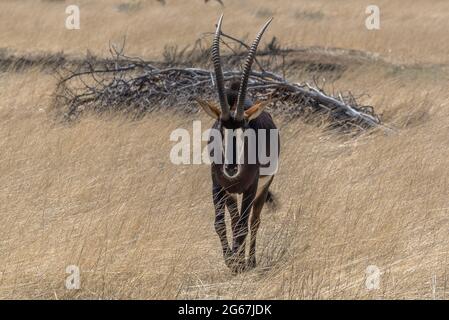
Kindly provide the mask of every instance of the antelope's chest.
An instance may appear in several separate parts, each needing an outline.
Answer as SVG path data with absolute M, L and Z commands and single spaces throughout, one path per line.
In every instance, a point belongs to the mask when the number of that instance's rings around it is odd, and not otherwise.
M 255 199 L 257 199 L 263 191 L 270 183 L 274 176 L 272 175 L 268 176 L 261 176 L 259 177 L 257 189 Z M 227 192 L 227 194 L 234 198 L 237 201 L 241 201 L 243 194 L 233 193 Z

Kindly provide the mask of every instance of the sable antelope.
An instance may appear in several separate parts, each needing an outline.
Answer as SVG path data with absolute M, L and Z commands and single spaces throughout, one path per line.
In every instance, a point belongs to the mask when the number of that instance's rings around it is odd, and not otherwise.
M 260 39 L 272 20 L 267 21 L 257 35 L 249 50 L 244 66 L 240 82 L 234 82 L 225 90 L 219 50 L 219 46 L 223 14 L 218 21 L 211 51 L 215 75 L 215 80 L 219 101 L 219 105 L 213 102 L 196 99 L 198 103 L 208 115 L 216 120 L 212 128 L 218 131 L 222 138 L 230 132 L 234 133 L 233 139 L 222 139 L 222 156 L 226 158 L 226 149 L 231 148 L 236 149 L 237 140 L 235 132 L 245 133 L 252 130 L 255 132 L 275 130 L 275 139 L 269 135 L 265 135 L 265 148 L 263 142 L 259 144 L 260 136 L 256 134 L 256 141 L 252 141 L 247 137 L 240 141 L 243 145 L 244 154 L 243 161 L 236 163 L 236 153 L 233 153 L 231 161 L 217 162 L 212 160 L 211 167 L 213 201 L 215 209 L 215 229 L 220 239 L 226 264 L 235 272 L 256 266 L 256 236 L 260 221 L 260 214 L 265 202 L 271 197 L 269 187 L 273 180 L 274 174 L 262 174 L 261 169 L 267 167 L 267 163 L 261 163 L 259 157 L 253 164 L 248 159 L 248 149 L 256 150 L 257 156 L 262 146 L 270 156 L 273 155 L 277 158 L 279 154 L 279 148 L 274 151 L 270 144 L 276 139 L 276 146 L 279 146 L 279 138 L 276 127 L 270 114 L 264 111 L 267 102 L 254 102 L 246 96 L 249 77 Z M 226 206 L 230 214 L 233 237 L 232 248 L 230 248 L 226 234 L 225 213 Z M 245 259 L 246 238 L 248 233 L 248 219 L 250 231 L 250 251 L 247 265 Z M 242 200 L 240 213 L 237 206 L 237 194 L 242 194 Z M 209 145 L 213 140 L 209 138 Z

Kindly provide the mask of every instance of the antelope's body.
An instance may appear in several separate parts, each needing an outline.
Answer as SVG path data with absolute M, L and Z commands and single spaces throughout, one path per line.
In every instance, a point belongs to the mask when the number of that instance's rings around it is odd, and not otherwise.
M 255 162 L 249 161 L 249 151 L 254 151 L 259 154 L 259 148 L 265 144 L 265 150 L 269 156 L 279 156 L 279 148 L 273 150 L 272 143 L 274 138 L 279 146 L 279 138 L 276 127 L 270 114 L 262 110 L 266 103 L 253 103 L 246 95 L 248 80 L 258 44 L 271 19 L 267 22 L 257 36 L 252 45 L 245 63 L 241 81 L 232 83 L 225 91 L 219 51 L 222 15 L 218 22 L 212 47 L 212 59 L 214 63 L 215 76 L 220 105 L 197 99 L 201 107 L 216 120 L 212 128 L 218 131 L 222 137 L 227 136 L 229 131 L 243 133 L 254 132 L 256 136 L 255 142 L 245 138 L 240 140 L 244 150 L 244 156 L 241 162 L 235 161 L 236 156 L 228 161 L 220 162 L 212 161 L 211 168 L 213 201 L 215 210 L 215 229 L 220 239 L 226 264 L 235 272 L 254 267 L 256 263 L 256 236 L 260 221 L 260 214 L 269 194 L 269 188 L 275 174 L 262 172 L 264 167 L 270 164 L 260 162 L 258 157 Z M 229 245 L 226 233 L 225 214 L 225 207 L 230 212 L 233 238 L 231 247 Z M 277 136 L 265 135 L 266 140 L 259 143 L 259 131 L 266 131 L 275 130 Z M 250 254 L 247 264 L 245 257 L 246 238 L 250 230 Z M 223 149 L 234 148 L 237 144 L 236 139 L 228 139 L 228 143 L 223 143 Z M 237 198 L 239 194 L 243 196 L 240 211 L 238 207 Z

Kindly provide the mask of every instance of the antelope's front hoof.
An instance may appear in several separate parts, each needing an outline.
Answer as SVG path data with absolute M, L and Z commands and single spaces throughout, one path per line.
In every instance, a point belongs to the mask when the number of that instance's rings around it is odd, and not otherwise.
M 243 262 L 244 263 L 240 262 L 238 263 L 234 263 L 231 268 L 232 273 L 235 274 L 239 274 L 245 272 L 247 269 L 247 265 Z
M 224 255 L 224 259 L 225 263 L 228 268 L 232 269 L 232 267 L 234 263 L 234 259 L 231 252 L 229 252 L 229 254 Z
M 223 251 L 223 255 L 225 262 L 231 258 L 232 256 L 232 251 L 229 249 L 227 249 Z
M 233 256 L 226 260 L 225 259 L 226 264 L 233 274 L 236 274 L 241 273 L 247 270 L 247 266 L 244 258 L 242 258 Z
M 254 257 L 250 257 L 247 264 L 247 270 L 251 270 L 255 268 L 257 264 L 256 262 L 256 258 Z

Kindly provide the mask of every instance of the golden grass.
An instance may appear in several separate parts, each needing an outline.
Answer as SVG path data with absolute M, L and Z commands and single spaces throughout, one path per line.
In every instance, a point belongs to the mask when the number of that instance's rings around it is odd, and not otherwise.
M 204 129 L 211 121 L 203 115 L 154 113 L 137 122 L 115 117 L 88 116 L 72 126 L 55 123 L 47 112 L 55 82 L 53 76 L 35 69 L 0 74 L 0 298 L 262 298 L 285 299 L 344 298 L 447 298 L 448 290 L 449 164 L 448 107 L 448 71 L 445 65 L 420 65 L 399 67 L 377 61 L 350 66 L 334 84 L 338 88 L 369 94 L 361 102 L 375 105 L 388 124 L 398 127 L 398 133 L 388 134 L 380 130 L 354 138 L 342 137 L 301 121 L 287 122 L 277 119 L 282 135 L 281 166 L 272 188 L 280 201 L 280 207 L 273 211 L 264 209 L 258 240 L 258 268 L 234 277 L 224 265 L 214 228 L 209 169 L 206 165 L 176 166 L 169 161 L 170 131 L 180 127 L 191 130 L 192 120 L 201 118 Z M 194 39 L 201 32 L 211 30 L 219 8 L 193 3 L 204 10 L 188 9 L 186 4 L 175 2 L 160 8 L 151 2 L 143 4 L 147 9 L 119 16 L 107 0 L 84 5 L 104 10 L 87 13 L 81 33 L 67 36 L 55 26 L 64 15 L 59 2 L 25 2 L 35 12 L 44 14 L 19 24 L 28 7 L 20 1 L 0 3 L 0 43 L 18 52 L 65 51 L 79 55 L 87 48 L 103 54 L 108 40 L 116 38 L 127 28 L 132 52 L 144 55 L 157 55 L 167 40 L 182 44 Z M 394 61 L 445 63 L 444 44 L 433 41 L 445 24 L 444 1 L 421 2 L 415 10 L 407 6 L 400 12 L 398 4 L 379 2 L 386 19 L 382 32 L 372 42 L 365 39 L 363 29 L 359 28 L 352 34 L 345 29 L 344 18 L 364 16 L 350 4 L 365 7 L 353 0 L 338 8 L 336 3 L 293 1 L 276 9 L 276 14 L 286 19 L 285 25 L 274 24 L 270 34 L 280 35 L 283 30 L 289 31 L 280 38 L 293 44 L 340 46 L 378 52 Z M 229 1 L 226 28 L 238 34 L 256 30 L 264 18 L 255 17 L 256 10 L 277 7 L 267 2 L 250 10 L 251 1 L 239 9 L 237 2 Z M 81 290 L 67 290 L 64 286 L 66 266 L 73 264 L 81 268 Z M 382 272 L 379 289 L 370 291 L 365 288 L 366 268 L 375 264 Z M 324 17 L 319 21 L 297 21 L 286 17 L 296 10 L 323 11 Z M 406 31 L 401 31 L 394 17 L 412 24 L 417 30 L 411 35 L 411 25 L 403 24 Z M 48 28 L 46 33 L 33 29 L 37 18 Z M 418 12 L 436 15 L 426 21 Z M 158 26 L 174 21 L 173 25 L 161 31 Z M 179 17 L 179 12 L 190 12 L 189 16 Z M 244 17 L 251 20 L 243 29 Z M 333 19 L 340 22 L 329 28 Z M 389 23 L 395 28 L 387 32 Z M 95 27 L 101 31 L 88 31 Z
M 349 48 L 378 53 L 394 61 L 407 62 L 448 63 L 449 50 L 445 36 L 449 26 L 447 15 L 449 3 L 443 0 L 421 1 L 410 0 L 400 1 L 379 0 L 374 3 L 379 6 L 381 15 L 381 30 L 373 32 L 365 29 L 365 8 L 373 2 L 368 0 L 330 1 L 285 0 L 280 6 L 277 1 L 237 0 L 227 0 L 224 10 L 213 0 L 206 6 L 202 0 L 170 0 L 165 7 L 155 0 L 117 0 L 77 1 L 81 11 L 81 30 L 65 30 L 65 9 L 70 3 L 64 1 L 10 0 L 0 2 L 0 43 L 5 47 L 22 52 L 63 52 L 76 55 L 83 54 L 88 50 L 98 55 L 109 55 L 108 41 L 121 42 L 124 35 L 128 37 L 128 54 L 157 58 L 166 45 L 190 45 L 205 32 L 211 32 L 220 12 L 225 13 L 224 31 L 239 36 L 252 36 L 269 16 L 274 16 L 275 20 L 265 40 L 274 35 L 284 44 L 295 46 L 316 46 Z M 125 12 L 118 10 L 120 3 L 140 3 L 140 10 Z

